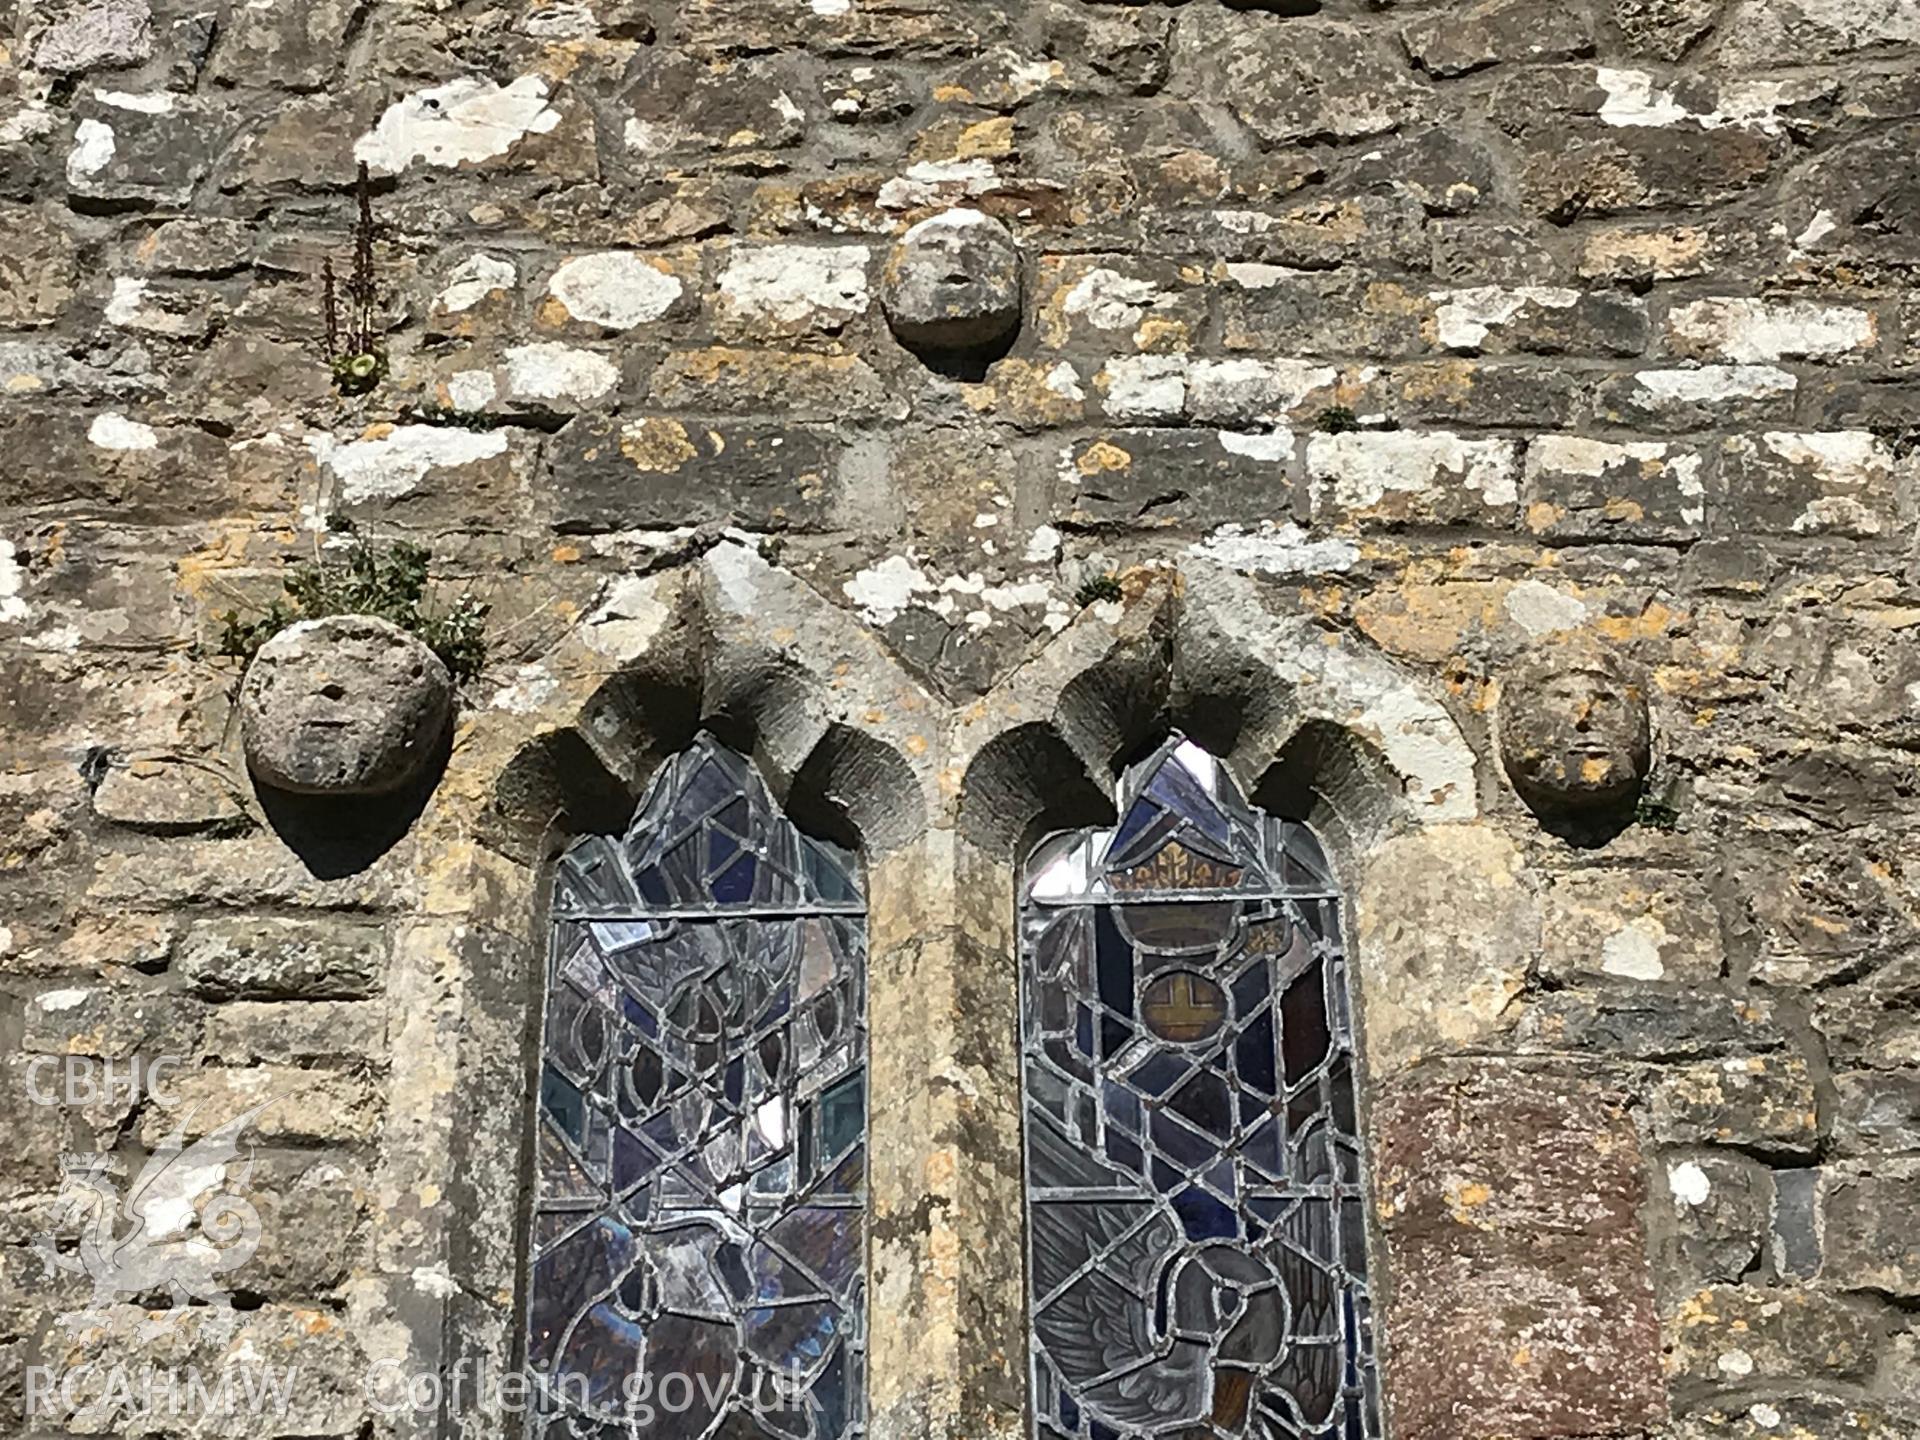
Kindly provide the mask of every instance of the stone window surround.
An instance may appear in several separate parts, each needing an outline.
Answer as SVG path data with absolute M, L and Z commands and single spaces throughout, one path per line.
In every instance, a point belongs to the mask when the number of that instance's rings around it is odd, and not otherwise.
M 1389 1046 L 1367 1043 L 1366 997 L 1392 964 L 1393 935 L 1376 944 L 1352 919 L 1404 878 L 1370 862 L 1391 839 L 1426 831 L 1442 844 L 1508 843 L 1480 819 L 1490 780 L 1446 707 L 1376 653 L 1298 617 L 1274 615 L 1254 583 L 1214 567 L 1130 573 L 1122 600 L 1093 605 L 983 700 L 951 710 L 898 666 L 871 631 L 741 544 L 724 542 L 687 567 L 612 581 L 598 604 L 515 688 L 540 702 L 484 710 L 464 728 L 427 824 L 446 833 L 446 861 L 396 945 L 392 986 L 405 1021 L 393 1040 L 383 1194 L 406 1197 L 378 1222 L 383 1328 L 373 1348 L 416 1369 L 513 1365 L 517 1357 L 532 1068 L 551 860 L 574 833 L 622 826 L 656 766 L 704 725 L 751 759 L 800 824 L 859 848 L 868 873 L 872 1074 L 869 1423 L 876 1440 L 1026 1435 L 1015 903 L 1016 864 L 1042 833 L 1110 822 L 1117 772 L 1174 727 L 1224 759 L 1266 807 L 1309 821 L 1327 846 L 1348 900 L 1363 1051 L 1363 1128 L 1381 1087 L 1438 1051 L 1468 1049 L 1477 1018 L 1469 997 L 1430 993 L 1422 1017 L 1394 1026 Z M 1389 1434 L 1395 1424 L 1393 1243 L 1374 1237 Z M 442 1415 L 400 1433 L 496 1435 L 498 1418 Z

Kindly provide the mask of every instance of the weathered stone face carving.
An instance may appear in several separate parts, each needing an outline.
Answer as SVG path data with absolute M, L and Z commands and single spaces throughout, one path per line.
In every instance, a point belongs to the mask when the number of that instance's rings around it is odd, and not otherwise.
M 1022 299 L 1021 256 L 1015 239 L 1001 223 L 974 209 L 954 209 L 916 224 L 896 243 L 884 270 L 882 299 L 892 330 L 904 344 L 914 348 L 956 352 L 979 350 L 1005 341 L 1019 326 Z
M 277 789 L 299 794 L 370 795 L 391 792 L 414 778 L 444 732 L 452 707 L 452 681 L 443 663 L 419 638 L 382 619 L 351 615 L 298 623 L 266 642 L 249 667 L 241 697 L 243 739 L 248 763 L 259 780 Z
M 1602 651 L 1547 653 L 1529 659 L 1505 682 L 1499 709 L 1500 750 L 1506 771 L 1523 798 L 1536 808 L 1565 813 L 1619 808 L 1636 796 L 1650 770 L 1651 734 L 1644 684 L 1620 661 Z

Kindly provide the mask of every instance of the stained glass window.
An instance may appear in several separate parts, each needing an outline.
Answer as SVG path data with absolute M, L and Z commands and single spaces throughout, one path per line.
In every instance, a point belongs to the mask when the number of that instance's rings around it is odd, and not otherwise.
M 1306 827 L 1253 810 L 1214 757 L 1176 736 L 1123 779 L 1115 829 L 1055 836 L 1036 849 L 1023 879 L 1020 931 L 1033 1415 L 1038 1440 L 1117 1440 L 1148 1436 L 1368 1440 L 1381 1434 L 1366 1269 L 1362 1157 L 1355 1111 L 1353 1039 L 1337 891 L 1320 847 Z
M 625 838 L 587 837 L 558 863 L 543 1032 L 527 1316 L 527 1364 L 538 1390 L 534 1437 L 663 1436 L 831 1440 L 863 1433 L 866 1074 L 864 901 L 853 856 L 797 830 L 777 808 L 750 763 L 704 736 L 662 769 Z

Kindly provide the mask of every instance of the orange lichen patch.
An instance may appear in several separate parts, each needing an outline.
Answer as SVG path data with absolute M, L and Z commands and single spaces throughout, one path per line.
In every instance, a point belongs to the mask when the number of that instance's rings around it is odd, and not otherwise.
M 1528 505 L 1525 515 L 1525 522 L 1530 530 L 1539 533 L 1549 530 L 1562 519 L 1565 513 L 1562 509 L 1544 501 L 1534 501 Z
M 1491 1201 L 1493 1191 L 1483 1182 L 1452 1180 L 1443 1187 L 1443 1197 L 1453 1217 L 1458 1223 L 1481 1229 L 1491 1228 L 1491 1221 L 1486 1217 L 1477 1213 Z
M 1594 628 L 1607 639 L 1619 642 L 1663 637 L 1691 618 L 1684 613 L 1677 613 L 1658 601 L 1651 601 L 1640 614 L 1633 616 L 1607 616 L 1596 622 Z
M 1192 338 L 1186 323 L 1172 317 L 1148 315 L 1140 323 L 1134 334 L 1135 341 L 1142 351 L 1159 354 L 1184 353 L 1190 348 Z
M 1616 230 L 1599 232 L 1589 237 L 1579 266 L 1582 276 L 1608 276 L 1650 274 L 1659 279 L 1693 272 L 1693 266 L 1706 252 L 1708 241 L 1707 233 L 1690 226 L 1656 230 Z
M 684 425 L 672 419 L 650 418 L 638 421 L 623 428 L 620 441 L 621 451 L 638 470 L 649 473 L 674 473 L 699 454 Z
M 577 545 L 563 543 L 554 547 L 550 553 L 550 557 L 555 563 L 566 564 L 576 563 L 583 558 L 583 553 Z
M 1011 155 L 1014 150 L 1014 124 L 1011 116 L 999 116 L 970 125 L 961 134 L 956 145 L 955 158 L 995 158 Z
M 954 1152 L 949 1148 L 941 1148 L 927 1156 L 924 1169 L 925 1184 L 929 1191 L 936 1193 L 949 1193 L 957 1174 L 957 1162 Z
M 1039 427 L 1070 422 L 1082 416 L 1086 402 L 1056 388 L 1052 375 L 1060 362 L 1040 362 L 1009 357 L 994 366 L 989 382 L 963 387 L 964 401 L 979 414 L 1000 413 L 1016 424 Z
M 249 546 L 256 533 L 253 526 L 244 522 L 231 522 L 216 527 L 213 536 L 200 546 L 179 558 L 174 564 L 179 589 L 190 596 L 201 597 L 209 587 L 220 585 L 219 572 L 243 567 L 247 562 Z M 49 544 L 48 559 L 57 559 L 64 538 L 56 535 Z
M 1710 1289 L 1704 1289 L 1691 1296 L 1680 1305 L 1673 1318 L 1673 1322 L 1677 1327 L 1689 1328 L 1705 1324 L 1717 1324 L 1719 1320 L 1715 1307 L 1715 1292 Z
M 1082 476 L 1091 477 L 1102 473 L 1125 470 L 1131 467 L 1133 459 L 1130 453 L 1106 441 L 1096 441 L 1080 454 L 1075 463 L 1075 467 Z
M 1354 605 L 1354 621 L 1361 631 L 1385 650 L 1430 661 L 1444 661 L 1457 653 L 1463 642 L 1472 632 L 1488 630 L 1501 622 L 1501 605 L 1511 587 L 1507 582 L 1475 581 L 1433 585 L 1416 584 L 1367 596 Z

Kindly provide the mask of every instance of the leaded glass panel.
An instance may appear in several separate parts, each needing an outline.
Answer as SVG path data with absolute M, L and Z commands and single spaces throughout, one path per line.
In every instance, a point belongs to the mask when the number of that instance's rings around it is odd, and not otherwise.
M 1024 874 L 1020 921 L 1033 1414 L 1039 1440 L 1118 1440 L 1149 1436 L 1372 1440 L 1381 1433 L 1367 1280 L 1362 1157 L 1355 1111 L 1353 1035 L 1337 887 L 1310 830 L 1252 809 L 1214 757 L 1176 736 L 1122 781 L 1117 827 L 1052 837 L 1037 849 Z
M 705 736 L 662 769 L 625 838 L 589 837 L 572 846 L 558 864 L 543 1030 L 527 1327 L 528 1366 L 540 1389 L 533 1436 L 836 1440 L 864 1433 L 866 1075 L 864 902 L 853 856 L 798 831 L 779 810 L 749 763 Z

